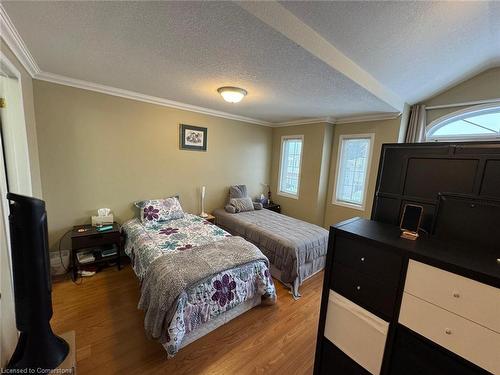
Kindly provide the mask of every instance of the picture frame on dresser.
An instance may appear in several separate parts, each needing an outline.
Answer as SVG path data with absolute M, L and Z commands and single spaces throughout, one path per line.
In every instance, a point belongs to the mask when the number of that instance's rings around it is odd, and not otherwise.
M 411 240 L 415 240 L 419 237 L 419 233 L 421 220 L 424 210 L 424 208 L 420 205 L 406 204 L 404 207 L 403 212 L 401 216 L 400 228 L 402 232 L 401 237 L 407 239 Z

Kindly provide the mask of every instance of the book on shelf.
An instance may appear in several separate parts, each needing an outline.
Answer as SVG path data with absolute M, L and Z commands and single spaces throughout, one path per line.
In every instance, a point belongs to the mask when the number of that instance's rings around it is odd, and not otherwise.
M 81 253 L 77 253 L 77 258 L 79 263 L 83 264 L 90 263 L 95 261 L 95 258 L 92 252 L 79 252 Z

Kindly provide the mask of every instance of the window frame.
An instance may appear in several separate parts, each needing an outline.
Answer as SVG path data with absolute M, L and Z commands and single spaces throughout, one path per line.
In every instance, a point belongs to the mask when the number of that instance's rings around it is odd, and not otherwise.
M 368 187 L 371 168 L 373 158 L 373 154 L 375 138 L 375 133 L 366 133 L 362 134 L 344 134 L 339 136 L 338 149 L 336 165 L 336 171 L 334 187 L 333 191 L 332 204 L 362 211 L 365 211 L 366 207 Z M 370 139 L 367 162 L 367 166 L 365 178 L 365 184 L 363 192 L 363 199 L 361 204 L 357 204 L 343 201 L 337 199 L 337 191 L 339 183 L 341 162 L 343 154 L 343 141 L 353 139 Z
M 302 168 L 302 164 L 304 149 L 304 135 L 285 135 L 281 137 L 280 158 L 278 180 L 277 194 L 281 196 L 290 198 L 295 199 L 299 199 L 300 191 L 300 185 Z M 284 150 L 284 145 L 286 140 L 301 140 L 302 144 L 299 162 L 299 168 L 297 188 L 297 195 L 286 192 L 281 191 L 282 179 L 283 168 Z
M 500 101 L 488 104 L 478 105 L 461 109 L 437 118 L 427 125 L 425 129 L 425 140 L 429 142 L 472 141 L 491 141 L 500 140 L 500 132 L 495 135 L 485 136 L 484 134 L 476 135 L 465 135 L 439 136 L 429 135 L 430 132 L 435 131 L 451 123 L 473 115 L 480 115 L 484 112 L 488 112 L 496 108 L 500 111 Z

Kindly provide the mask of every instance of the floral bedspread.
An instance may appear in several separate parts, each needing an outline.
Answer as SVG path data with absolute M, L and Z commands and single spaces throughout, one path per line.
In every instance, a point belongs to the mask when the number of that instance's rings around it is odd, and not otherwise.
M 186 291 L 177 301 L 176 311 L 171 321 L 165 324 L 167 330 L 166 341 L 163 345 L 167 351 L 168 357 L 173 357 L 180 348 L 185 335 L 236 306 L 259 295 L 275 300 L 276 296 L 274 284 L 266 264 L 262 260 L 234 268 L 200 281 L 200 283 Z M 184 218 L 172 220 L 161 224 L 144 226 L 139 219 L 133 219 L 124 224 L 122 229 L 126 232 L 127 236 L 125 251 L 131 259 L 135 273 L 142 280 L 152 262 L 160 256 L 168 256 L 169 252 L 181 251 L 222 239 L 230 234 L 213 224 L 195 215 L 185 214 Z
M 122 228 L 127 235 L 127 240 L 125 246 L 125 252 L 131 259 L 134 270 L 138 277 L 142 280 L 147 269 L 154 260 L 170 251 L 179 250 L 184 250 L 216 241 L 230 235 L 229 233 L 198 216 L 191 214 L 185 213 L 183 218 L 176 219 L 165 222 L 157 222 L 153 224 L 143 225 L 138 218 L 133 219 L 125 223 Z

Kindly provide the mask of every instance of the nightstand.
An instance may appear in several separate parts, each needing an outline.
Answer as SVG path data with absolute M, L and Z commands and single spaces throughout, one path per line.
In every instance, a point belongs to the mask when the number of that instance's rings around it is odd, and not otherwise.
M 215 224 L 215 216 L 214 216 L 210 214 L 209 213 L 207 217 L 201 217 L 204 219 L 209 222 L 213 224 Z
M 112 229 L 103 232 L 97 231 L 96 227 L 90 225 L 74 226 L 71 236 L 72 246 L 71 256 L 72 276 L 73 280 L 77 280 L 78 271 L 81 266 L 98 265 L 103 264 L 107 262 L 116 261 L 118 270 L 121 270 L 120 258 L 122 251 L 122 238 L 119 224 L 114 223 Z M 82 257 L 79 261 L 78 254 L 86 253 L 87 258 L 84 262 Z M 103 252 L 111 253 L 111 255 L 103 256 Z
M 280 205 L 273 202 L 269 203 L 271 204 L 265 204 L 264 203 L 263 208 L 279 213 L 281 213 L 281 207 Z

